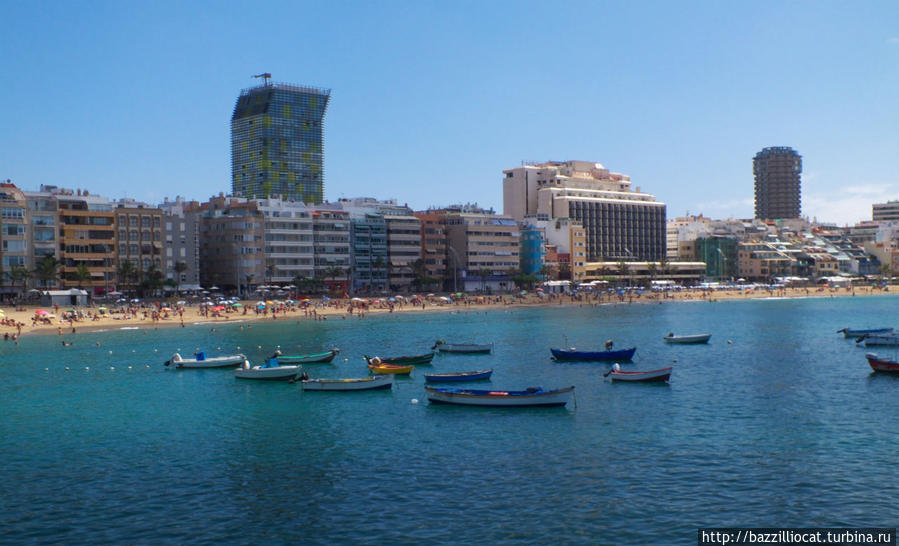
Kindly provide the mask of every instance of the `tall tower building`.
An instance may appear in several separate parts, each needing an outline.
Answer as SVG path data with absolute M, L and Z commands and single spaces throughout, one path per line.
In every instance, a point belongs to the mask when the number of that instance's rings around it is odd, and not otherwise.
M 262 74 L 265 84 L 242 90 L 236 102 L 231 122 L 232 190 L 235 196 L 253 199 L 273 196 L 308 203 L 321 203 L 323 198 L 323 121 L 331 90 L 289 84 L 269 82 L 270 74 Z
M 755 217 L 761 219 L 799 218 L 801 210 L 801 182 L 800 178 L 802 167 L 801 157 L 796 151 L 789 147 L 768 147 L 757 153 L 753 159 L 753 171 L 755 179 Z

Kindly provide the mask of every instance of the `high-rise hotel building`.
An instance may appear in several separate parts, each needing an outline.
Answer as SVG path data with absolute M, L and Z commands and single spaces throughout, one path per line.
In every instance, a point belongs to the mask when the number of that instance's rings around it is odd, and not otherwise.
M 282 83 L 271 83 L 267 77 L 263 85 L 242 90 L 236 102 L 231 122 L 232 190 L 235 196 L 252 199 L 273 197 L 313 204 L 323 203 L 323 120 L 330 96 L 330 90 Z
M 755 179 L 755 218 L 762 219 L 774 219 L 799 218 L 801 210 L 801 182 L 802 158 L 796 151 L 789 147 L 768 147 L 757 153 L 753 159 L 753 171 Z
M 529 164 L 504 171 L 503 195 L 504 213 L 521 222 L 528 216 L 550 220 L 569 219 L 583 226 L 586 237 L 586 262 L 612 261 L 660 260 L 666 255 L 666 205 L 655 200 L 653 195 L 641 193 L 639 187 L 632 191 L 630 179 L 627 175 L 610 172 L 598 163 L 577 161 Z

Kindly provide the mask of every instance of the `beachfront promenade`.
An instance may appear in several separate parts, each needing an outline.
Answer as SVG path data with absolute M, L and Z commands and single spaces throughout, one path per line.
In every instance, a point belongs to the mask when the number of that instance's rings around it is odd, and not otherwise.
M 136 327 L 147 329 L 207 324 L 283 320 L 354 320 L 384 313 L 477 311 L 506 306 L 561 306 L 656 304 L 687 301 L 708 302 L 731 300 L 770 298 L 820 298 L 886 295 L 893 293 L 889 287 L 862 286 L 850 288 L 804 288 L 701 290 L 693 289 L 659 292 L 646 291 L 581 293 L 576 296 L 559 294 L 493 295 L 489 296 L 467 295 L 463 298 L 451 301 L 440 297 L 407 298 L 390 301 L 386 299 L 311 299 L 307 301 L 285 303 L 274 300 L 264 308 L 258 308 L 259 299 L 245 300 L 236 307 L 192 304 L 166 307 L 161 301 L 158 307 L 150 298 L 141 304 L 100 304 L 74 308 L 77 312 L 74 321 L 69 307 L 47 307 L 32 305 L 0 308 L 3 312 L 0 334 L 8 342 L 24 335 L 46 334 L 70 337 L 80 332 Z

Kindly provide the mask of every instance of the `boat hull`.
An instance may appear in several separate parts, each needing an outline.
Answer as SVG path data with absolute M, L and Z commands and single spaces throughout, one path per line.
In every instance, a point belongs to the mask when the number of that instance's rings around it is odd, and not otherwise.
M 573 386 L 549 391 L 542 390 L 526 391 L 495 391 L 442 388 L 425 386 L 426 394 L 431 403 L 436 404 L 500 407 L 556 407 L 565 406 L 571 398 L 574 388 Z
M 876 372 L 899 373 L 899 362 L 893 361 L 879 357 L 878 355 L 871 353 L 866 354 L 866 358 L 870 366 Z
M 886 334 L 870 334 L 862 336 L 857 342 L 862 341 L 864 342 L 865 347 L 874 346 L 899 346 L 899 334 L 884 333 Z
M 667 367 L 661 369 L 643 372 L 635 371 L 616 371 L 612 370 L 609 375 L 612 381 L 633 382 L 668 382 L 672 371 L 674 367 Z
M 384 365 L 386 364 L 377 365 L 369 364 L 369 369 L 372 373 L 382 375 L 386 374 L 401 375 L 409 375 L 413 369 L 413 366 L 408 366 Z
M 261 367 L 257 366 L 247 369 L 239 368 L 234 371 L 235 378 L 245 379 L 262 380 L 288 381 L 297 377 L 301 370 L 301 366 L 295 365 L 287 365 L 289 366 Z
M 838 332 L 842 332 L 845 338 L 856 338 L 860 337 L 864 335 L 877 334 L 888 334 L 893 332 L 893 328 L 865 329 L 856 329 L 844 328 Z
M 165 366 L 170 366 L 177 369 L 196 369 L 219 368 L 232 368 L 243 363 L 246 357 L 242 355 L 229 356 L 209 358 L 203 360 L 191 359 L 171 360 L 166 362 Z
M 391 389 L 393 382 L 393 375 L 377 375 L 372 377 L 352 379 L 313 379 L 300 381 L 303 391 L 356 391 L 386 389 Z
M 433 348 L 441 352 L 451 353 L 472 354 L 484 354 L 491 353 L 493 348 L 493 344 L 480 345 L 478 344 L 456 344 L 438 343 Z
M 339 352 L 338 348 L 324 353 L 321 353 L 306 355 L 278 356 L 278 364 L 299 364 L 322 363 L 331 363 Z
M 425 374 L 424 377 L 426 382 L 457 382 L 483 380 L 489 380 L 493 371 L 492 369 L 478 371 L 454 373 L 436 374 Z
M 698 335 L 674 336 L 666 336 L 664 339 L 666 343 L 673 344 L 707 344 L 712 334 L 700 334 Z
M 636 351 L 636 346 L 628 349 L 604 351 L 582 351 L 558 349 L 550 349 L 553 356 L 556 360 L 585 361 L 606 361 L 615 360 L 628 361 L 632 359 Z
M 430 364 L 436 353 L 434 352 L 421 355 L 416 355 L 392 357 L 379 357 L 382 364 L 403 365 L 421 365 Z M 365 356 L 366 360 L 371 364 L 371 358 Z

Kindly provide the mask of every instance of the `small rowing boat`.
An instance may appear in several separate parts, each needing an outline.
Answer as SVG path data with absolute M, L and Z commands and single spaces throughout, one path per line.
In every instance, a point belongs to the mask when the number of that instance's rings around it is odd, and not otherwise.
M 459 344 L 447 343 L 442 340 L 437 340 L 435 344 L 432 348 L 441 352 L 454 353 L 479 354 L 491 353 L 493 348 L 493 344 Z
M 706 334 L 684 335 L 676 336 L 672 333 L 669 333 L 664 339 L 666 343 L 673 344 L 701 344 L 708 343 L 708 342 L 712 334 Z
M 379 363 L 381 364 L 370 363 L 368 367 L 372 374 L 383 374 L 406 375 L 410 374 L 414 367 L 412 365 L 404 366 Z
M 432 351 L 426 354 L 405 356 L 389 357 L 379 357 L 382 364 L 407 365 L 421 365 L 430 364 L 436 353 Z M 373 358 L 366 356 L 363 357 L 370 363 L 372 363 Z
M 674 367 L 668 367 L 650 371 L 621 371 L 619 366 L 616 364 L 603 376 L 609 376 L 612 381 L 641 382 L 668 382 L 672 371 Z
M 866 353 L 865 357 L 872 369 L 876 372 L 880 372 L 899 373 L 899 362 L 881 357 L 874 353 Z
M 326 352 L 302 355 L 278 356 L 278 360 L 279 364 L 299 364 L 322 363 L 330 363 L 336 356 L 340 350 L 335 348 Z
M 852 329 L 847 327 L 837 331 L 836 333 L 843 333 L 845 338 L 857 338 L 869 334 L 885 334 L 892 333 L 894 329 L 892 328 L 861 329 Z
M 491 368 L 486 370 L 450 373 L 432 374 L 425 374 L 424 377 L 426 382 L 457 382 L 483 380 L 489 380 L 493 371 Z
M 251 366 L 247 360 L 244 361 L 243 365 L 235 370 L 234 374 L 236 378 L 245 379 L 270 380 L 275 380 L 288 381 L 296 378 L 301 370 L 301 366 L 297 365 L 278 365 L 278 357 L 272 357 L 263 365 Z
M 570 399 L 574 390 L 574 386 L 558 389 L 548 390 L 538 387 L 533 387 L 520 391 L 480 390 L 435 387 L 425 385 L 427 397 L 431 403 L 476 406 L 513 407 L 544 407 L 565 406 Z
M 856 339 L 856 343 L 862 343 L 863 341 L 865 347 L 874 346 L 899 346 L 899 334 L 893 333 L 884 333 L 882 334 L 865 334 Z
M 164 363 L 165 366 L 171 366 L 177 369 L 225 368 L 238 366 L 244 362 L 246 358 L 243 354 L 223 356 L 207 358 L 205 351 L 195 352 L 195 358 L 187 359 L 183 358 L 179 353 L 175 353 L 172 358 Z
M 615 360 L 628 361 L 632 359 L 636 351 L 636 347 L 626 349 L 599 351 L 579 351 L 574 348 L 564 349 L 550 349 L 553 357 L 557 360 L 605 361 Z
M 364 378 L 330 379 L 307 379 L 301 381 L 301 386 L 304 391 L 352 391 L 386 389 L 391 389 L 393 382 L 393 375 L 376 375 Z

